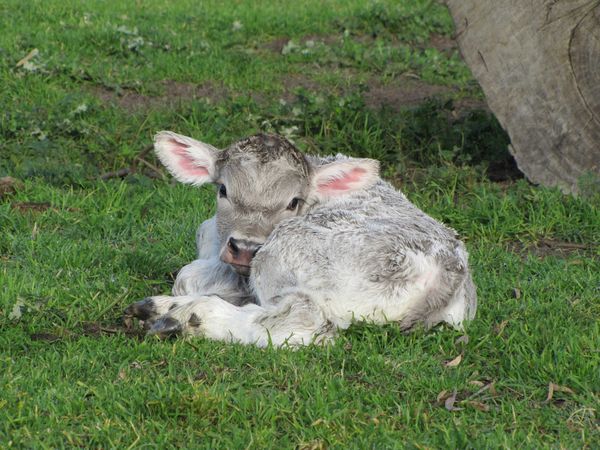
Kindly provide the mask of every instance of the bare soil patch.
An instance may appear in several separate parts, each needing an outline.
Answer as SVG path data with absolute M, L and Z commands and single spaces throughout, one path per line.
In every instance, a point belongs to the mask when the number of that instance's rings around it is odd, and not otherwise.
M 485 100 L 476 98 L 461 98 L 453 101 L 453 113 L 452 113 L 455 118 L 458 118 L 463 116 L 470 111 L 477 110 L 482 110 L 491 113 L 491 111 Z
M 127 111 L 132 112 L 143 110 L 159 109 L 172 107 L 186 102 L 203 99 L 213 103 L 221 101 L 228 97 L 229 93 L 225 87 L 214 83 L 204 83 L 200 84 L 180 82 L 169 80 L 160 81 L 158 88 L 161 93 L 158 95 L 152 95 L 142 94 L 132 89 L 121 89 L 117 90 L 102 86 L 95 86 L 91 89 L 92 93 L 104 103 L 115 105 Z
M 206 100 L 212 103 L 217 103 L 236 95 L 224 86 L 209 82 L 200 84 L 164 80 L 158 84 L 159 95 L 141 94 L 133 89 L 124 88 L 116 90 L 103 86 L 95 86 L 91 88 L 92 93 L 104 103 L 116 106 L 129 112 L 146 111 L 157 109 L 171 108 L 191 101 Z M 367 91 L 362 94 L 368 108 L 375 110 L 387 107 L 397 112 L 404 108 L 417 106 L 428 98 L 446 96 L 454 91 L 450 87 L 430 84 L 404 75 L 388 83 L 372 78 L 367 83 Z M 284 91 L 279 97 L 290 103 L 297 98 L 297 89 L 303 89 L 315 93 L 343 95 L 353 90 L 350 82 L 348 87 L 323 85 L 308 75 L 299 73 L 287 75 L 281 79 Z M 489 110 L 484 100 L 470 99 L 455 100 L 453 115 L 455 119 L 473 109 Z M 255 101 L 262 104 L 267 100 L 262 93 L 249 93 Z M 354 78 L 351 74 L 344 77 L 348 79 Z
M 439 34 L 432 34 L 429 39 L 427 47 L 432 47 L 439 51 L 439 52 L 449 54 L 459 49 L 457 42 L 451 37 Z
M 367 90 L 362 95 L 366 105 L 369 109 L 376 110 L 386 107 L 396 111 L 417 106 L 430 98 L 447 96 L 454 91 L 451 87 L 430 84 L 404 75 L 386 84 L 375 78 L 370 78 L 366 83 Z M 281 79 L 284 87 L 284 93 L 280 96 L 285 100 L 291 102 L 297 97 L 295 93 L 300 87 L 310 92 L 325 94 L 345 95 L 358 90 L 359 84 L 365 84 L 360 80 L 352 81 L 356 76 L 352 73 L 346 73 L 341 78 L 348 82 L 344 85 L 332 86 L 326 86 L 316 81 L 308 75 L 300 74 L 289 75 Z M 455 120 L 472 109 L 487 109 L 485 102 L 474 99 L 462 99 L 455 102 L 452 115 Z M 343 69 L 335 69 L 339 72 L 348 72 Z
M 316 81 L 308 76 L 301 74 L 290 74 L 281 79 L 285 91 L 279 96 L 287 102 L 292 102 L 297 98 L 296 91 L 299 89 L 304 89 L 311 92 L 327 94 L 332 93 L 330 88 L 327 87 Z
M 266 50 L 275 53 L 281 54 L 284 47 L 289 42 L 290 38 L 286 36 L 282 36 L 284 37 L 279 37 L 269 41 L 262 43 L 258 44 L 258 48 Z
M 406 77 L 401 77 L 385 85 L 376 79 L 371 79 L 368 84 L 369 90 L 364 93 L 365 104 L 370 108 L 376 110 L 386 107 L 390 108 L 396 112 L 404 108 L 416 106 L 428 98 L 446 95 L 452 92 L 449 87 L 429 84 L 419 80 Z

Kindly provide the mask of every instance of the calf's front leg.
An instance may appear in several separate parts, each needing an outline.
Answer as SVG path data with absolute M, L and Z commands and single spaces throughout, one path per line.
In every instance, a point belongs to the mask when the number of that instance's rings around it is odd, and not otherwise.
M 330 340 L 336 335 L 336 328 L 324 315 L 322 311 L 304 293 L 292 292 L 278 298 L 276 303 L 263 306 L 252 304 L 237 306 L 225 301 L 216 295 L 195 297 L 187 296 L 173 297 L 173 303 L 178 305 L 156 320 L 148 332 L 164 338 L 176 334 L 202 336 L 215 340 L 265 346 L 271 343 L 276 346 L 288 345 L 295 346 Z
M 145 322 L 145 326 L 150 325 L 170 310 L 179 306 L 183 303 L 203 295 L 215 294 L 226 301 L 236 305 L 255 303 L 255 297 L 250 293 L 246 280 L 239 276 L 228 266 L 215 257 L 210 259 L 198 259 L 183 267 L 178 274 L 173 289 L 173 296 L 164 295 L 145 298 L 128 306 L 123 313 L 127 317 L 135 317 Z

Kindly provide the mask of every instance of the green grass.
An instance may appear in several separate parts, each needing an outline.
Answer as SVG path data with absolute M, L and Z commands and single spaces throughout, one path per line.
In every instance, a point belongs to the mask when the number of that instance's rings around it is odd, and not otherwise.
M 448 13 L 436 2 L 348 1 L 262 2 L 20 2 L 9 0 L 0 5 L 0 175 L 18 177 L 24 184 L 0 199 L 0 448 L 172 448 L 595 448 L 599 446 L 600 328 L 600 212 L 598 195 L 576 198 L 510 178 L 497 185 L 488 178 L 509 164 L 505 134 L 486 110 L 458 107 L 466 99 L 475 105 L 483 97 L 457 52 L 432 48 L 430 36 L 450 36 L 453 30 Z M 467 326 L 468 343 L 455 342 L 463 333 L 444 328 L 404 336 L 396 326 L 353 325 L 331 346 L 296 350 L 248 347 L 196 339 L 163 341 L 147 338 L 120 325 L 121 310 L 136 299 L 169 291 L 175 271 L 194 258 L 193 235 L 198 224 L 213 213 L 213 190 L 175 185 L 149 167 L 158 161 L 142 152 L 159 129 L 172 129 L 222 146 L 260 129 L 289 134 L 306 152 L 342 152 L 381 159 L 385 174 L 427 212 L 458 230 L 468 247 L 480 301 L 477 319 Z M 438 97 L 402 107 L 368 108 L 370 94 L 376 85 L 396 89 L 416 80 L 420 85 L 439 86 Z M 176 98 L 164 81 L 207 85 L 222 93 L 209 100 Z M 148 164 L 137 163 L 137 173 L 122 179 L 100 180 L 100 174 L 131 166 L 139 155 Z M 442 391 L 456 392 L 456 411 L 449 411 L 437 397 Z M 35 47 L 40 51 L 27 70 L 15 64 Z M 550 382 L 569 388 L 546 399 Z M 455 368 L 443 364 L 461 354 L 463 361 Z

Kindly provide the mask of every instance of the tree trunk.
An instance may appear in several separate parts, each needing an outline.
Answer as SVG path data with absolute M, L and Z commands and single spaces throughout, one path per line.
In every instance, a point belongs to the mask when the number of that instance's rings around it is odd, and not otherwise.
M 600 180 L 600 0 L 446 0 L 456 26 L 457 40 L 463 56 L 485 93 L 489 106 L 509 135 L 512 143 L 509 149 L 515 158 L 519 167 L 531 181 L 550 186 L 557 186 L 566 192 L 578 192 L 585 187 L 594 189 L 594 184 Z

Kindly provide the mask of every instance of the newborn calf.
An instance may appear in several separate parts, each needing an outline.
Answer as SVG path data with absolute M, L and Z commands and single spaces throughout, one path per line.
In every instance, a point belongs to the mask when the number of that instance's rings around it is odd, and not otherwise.
M 261 134 L 240 140 L 224 150 L 171 132 L 160 132 L 155 139 L 155 149 L 161 161 L 179 181 L 195 185 L 215 183 L 217 194 L 217 214 L 200 226 L 197 237 L 198 258 L 179 272 L 171 296 L 154 296 L 130 305 L 124 314 L 145 321 L 150 333 L 165 337 L 177 333 L 259 345 L 302 345 L 332 339 L 338 330 L 347 328 L 355 319 L 378 323 L 398 322 L 405 331 L 419 323 L 429 327 L 444 321 L 459 328 L 465 320 L 473 318 L 476 310 L 476 290 L 469 271 L 467 251 L 455 233 L 417 208 L 400 192 L 378 177 L 378 161 L 340 156 L 322 158 L 303 154 L 282 136 Z

